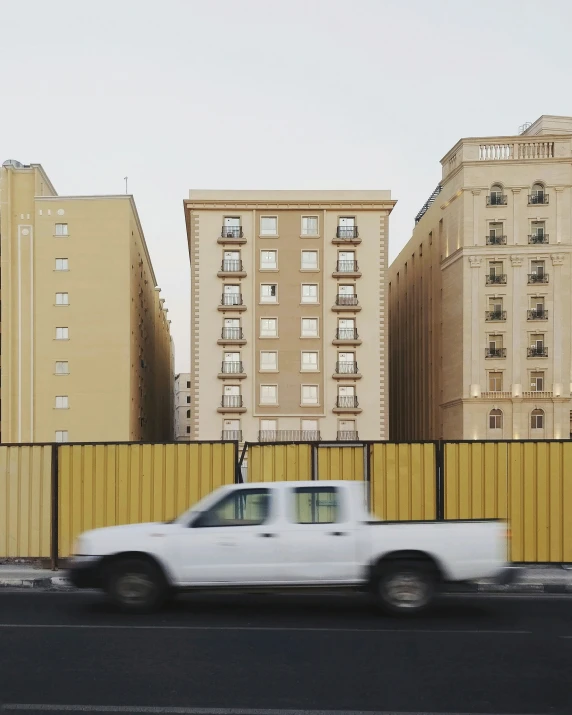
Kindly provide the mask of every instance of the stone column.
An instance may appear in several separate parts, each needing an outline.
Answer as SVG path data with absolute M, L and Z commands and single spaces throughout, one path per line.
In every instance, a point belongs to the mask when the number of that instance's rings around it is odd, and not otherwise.
M 481 193 L 481 189 L 472 189 L 473 201 L 473 245 L 479 245 L 479 197 Z
M 525 317 L 521 303 L 522 285 L 523 278 L 521 274 L 521 269 L 523 261 L 523 257 L 519 255 L 511 255 L 510 259 L 512 267 L 512 274 L 511 278 L 513 291 L 512 296 L 511 316 L 512 324 L 512 346 L 511 350 L 512 380 L 512 397 L 520 397 L 522 392 L 522 378 L 521 367 L 522 363 L 521 346 L 521 326 L 522 322 Z
M 475 397 L 480 397 L 480 367 L 482 355 L 482 345 L 479 339 L 479 332 L 480 321 L 479 311 L 480 307 L 479 302 L 479 281 L 481 277 L 479 269 L 482 263 L 482 257 L 476 256 L 469 256 L 469 263 L 471 268 L 476 269 L 472 271 L 471 290 L 471 379 L 470 396 Z
M 555 205 L 556 221 L 556 243 L 559 244 L 562 242 L 562 216 L 564 200 L 564 194 L 563 196 L 564 188 L 562 187 L 555 187 L 554 191 L 555 193 L 555 199 L 556 207 Z
M 511 189 L 513 196 L 513 241 L 515 245 L 519 244 L 519 225 L 518 218 L 519 214 L 518 210 L 519 204 L 519 196 L 521 192 L 521 188 L 513 188 Z

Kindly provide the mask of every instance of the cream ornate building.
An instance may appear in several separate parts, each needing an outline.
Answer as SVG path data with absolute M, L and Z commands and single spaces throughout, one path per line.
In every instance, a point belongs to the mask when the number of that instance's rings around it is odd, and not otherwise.
M 395 203 L 387 191 L 192 191 L 185 207 L 191 267 L 191 381 L 192 439 L 233 439 L 253 441 L 378 439 L 387 437 L 386 360 L 386 276 L 389 215 Z
M 174 421 L 175 441 L 189 441 L 191 434 L 191 386 L 190 373 L 180 373 L 175 375 L 174 386 L 174 406 L 175 408 Z
M 417 216 L 413 236 L 390 267 L 389 307 L 390 321 L 390 439 L 506 439 L 569 438 L 571 433 L 572 343 L 571 235 L 572 221 L 572 117 L 542 116 L 519 135 L 461 139 L 442 159 L 442 181 Z
M 172 350 L 169 323 L 153 270 L 135 204 L 132 196 L 59 196 L 40 165 L 6 161 L 0 169 L 1 303 L 1 441 L 5 443 L 26 442 L 161 441 L 172 440 L 173 410 Z

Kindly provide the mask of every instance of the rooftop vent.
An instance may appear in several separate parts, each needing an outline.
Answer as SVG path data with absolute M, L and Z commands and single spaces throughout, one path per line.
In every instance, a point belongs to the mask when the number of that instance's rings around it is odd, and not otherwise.
M 519 135 L 523 134 L 532 126 L 532 122 L 525 122 L 525 123 L 520 126 L 519 125 L 518 133 Z
M 2 166 L 5 167 L 11 166 L 17 168 L 23 168 L 23 164 L 22 163 L 18 161 L 13 159 L 10 159 L 3 162 Z

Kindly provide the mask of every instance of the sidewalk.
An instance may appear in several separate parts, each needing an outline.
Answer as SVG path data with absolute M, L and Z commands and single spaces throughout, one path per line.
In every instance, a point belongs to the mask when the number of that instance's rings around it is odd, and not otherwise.
M 513 583 L 506 585 L 501 585 L 485 580 L 463 587 L 463 591 L 498 593 L 572 593 L 572 568 L 563 568 L 559 566 L 530 565 L 532 566 L 515 566 L 516 572 Z M 8 565 L 0 565 L 0 588 L 33 588 L 47 590 L 64 590 L 74 588 L 67 579 L 65 569 L 55 571 L 28 566 Z

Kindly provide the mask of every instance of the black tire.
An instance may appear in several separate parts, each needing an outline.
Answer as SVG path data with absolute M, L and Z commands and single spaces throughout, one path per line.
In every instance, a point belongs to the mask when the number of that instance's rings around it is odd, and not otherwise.
M 109 566 L 106 572 L 105 590 L 114 605 L 124 612 L 135 613 L 148 613 L 158 610 L 163 604 L 167 595 L 167 586 L 164 576 L 159 568 L 151 561 L 145 558 L 128 557 L 115 560 Z
M 416 615 L 426 610 L 431 604 L 435 594 L 437 583 L 437 573 L 432 563 L 405 559 L 385 562 L 379 565 L 374 574 L 372 581 L 373 593 L 379 606 L 387 613 L 394 615 Z

